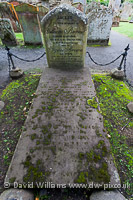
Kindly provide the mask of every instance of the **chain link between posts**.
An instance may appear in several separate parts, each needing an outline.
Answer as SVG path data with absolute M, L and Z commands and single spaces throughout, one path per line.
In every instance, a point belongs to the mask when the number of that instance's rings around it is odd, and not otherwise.
M 124 64 L 124 68 L 125 80 L 129 85 L 129 86 L 133 87 L 129 82 L 126 75 L 126 62 L 127 52 L 130 48 L 129 47 L 129 43 L 125 49 L 124 48 L 125 52 L 121 54 L 116 58 L 110 62 L 105 64 L 98 63 L 93 59 L 91 55 L 88 51 L 86 52 L 93 63 L 100 66 L 106 66 L 111 64 L 118 60 L 122 55 L 122 61 L 121 59 L 120 66 L 119 65 L 118 70 L 121 70 L 122 68 L 123 62 Z M 36 59 L 30 60 L 21 58 L 17 56 L 10 52 L 10 50 L 6 45 L 5 50 L 7 50 L 8 61 L 9 69 L 9 73 L 11 70 L 11 63 L 13 67 L 12 68 L 12 69 L 16 69 L 16 68 L 13 61 L 12 57 L 14 57 L 22 61 L 29 62 L 34 62 L 40 60 L 45 54 L 46 56 L 46 52 L 44 52 L 41 56 Z
M 122 55 L 122 59 L 118 68 L 118 70 L 121 70 L 122 68 L 122 64 L 124 67 L 124 74 L 125 78 L 124 76 L 126 82 L 127 82 L 130 87 L 133 87 L 132 85 L 128 80 L 126 74 L 126 66 L 127 56 L 127 52 L 130 48 L 129 47 L 129 43 L 125 49 L 124 48 L 125 52 L 121 54 L 116 58 L 112 61 L 108 63 L 104 64 L 97 63 L 92 57 L 90 53 L 88 51 L 86 52 L 93 63 L 100 66 L 106 66 L 111 64 L 118 60 Z M 123 64 L 124 62 L 124 66 Z

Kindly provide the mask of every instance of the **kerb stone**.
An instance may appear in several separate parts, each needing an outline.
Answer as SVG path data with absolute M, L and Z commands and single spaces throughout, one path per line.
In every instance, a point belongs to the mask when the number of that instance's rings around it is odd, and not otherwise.
M 65 186 L 70 187 L 69 184 L 78 183 L 84 183 L 91 184 L 90 187 L 95 188 L 94 184 L 98 184 L 102 188 L 104 183 L 119 184 L 119 177 L 113 161 L 113 159 L 110 153 L 110 145 L 105 131 L 103 125 L 103 119 L 101 114 L 94 107 L 87 104 L 87 99 L 95 99 L 96 95 L 89 71 L 86 67 L 78 70 L 64 71 L 59 69 L 45 68 L 39 84 L 33 104 L 30 110 L 22 133 L 18 143 L 10 166 L 6 176 L 5 182 L 10 182 L 12 187 L 16 181 L 20 185 L 33 184 L 36 188 L 40 182 L 44 189 L 45 188 L 51 187 L 44 183 L 52 182 L 56 187 L 60 184 L 65 184 Z
M 71 6 L 66 4 L 62 4 L 51 11 L 43 18 L 42 23 L 42 27 L 44 38 L 46 50 L 48 64 L 50 68 L 56 68 L 67 69 L 80 68 L 84 67 L 87 39 L 87 30 L 88 32 L 87 23 L 87 19 L 85 15 L 81 12 L 75 8 Z

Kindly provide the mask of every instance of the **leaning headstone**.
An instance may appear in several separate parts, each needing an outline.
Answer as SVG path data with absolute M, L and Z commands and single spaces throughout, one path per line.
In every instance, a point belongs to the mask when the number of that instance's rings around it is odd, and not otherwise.
M 128 2 L 124 2 L 122 6 L 121 19 L 120 21 L 129 21 L 129 17 L 133 12 L 133 4 Z
M 84 8 L 83 10 L 83 4 L 79 2 L 75 3 L 73 3 L 72 6 L 73 6 L 82 12 L 83 12 Z
M 88 27 L 87 26 L 87 20 L 86 16 L 75 8 L 66 4 L 62 4 L 51 11 L 43 18 L 42 25 L 43 32 L 46 50 L 47 55 L 47 59 L 49 67 L 67 69 L 80 68 L 84 66 L 85 56 L 86 52 L 87 32 Z
M 112 23 L 113 13 L 111 9 L 100 5 L 99 3 L 93 2 L 88 6 L 87 10 L 88 16 L 87 14 L 88 20 L 88 34 L 87 43 L 90 45 L 108 45 L 109 39 Z
M 23 32 L 24 40 L 25 45 L 41 45 L 43 44 L 42 40 L 41 33 L 40 25 L 38 17 L 38 8 L 35 6 L 28 4 L 24 3 L 14 7 L 18 15 L 20 24 L 21 24 Z
M 38 14 L 40 22 L 41 22 L 41 21 L 45 15 L 49 12 L 49 9 L 48 8 L 41 5 L 39 7 L 38 5 L 39 12 L 38 10 Z
M 1 18 L 3 19 L 0 19 L 0 37 L 2 41 L 3 44 L 9 46 L 16 46 L 17 44 L 17 42 L 15 34 L 13 30 L 12 23 L 11 25 L 10 19 L 5 18 Z
M 0 196 L 0 200 L 34 200 L 34 194 L 31 192 L 27 190 L 21 189 L 7 189 L 9 190 L 5 190 Z
M 15 32 L 21 32 L 21 30 L 19 24 L 17 15 L 15 10 L 13 4 L 12 4 L 5 2 L 1 2 L 0 5 L 0 18 L 6 18 L 11 20 L 12 25 Z

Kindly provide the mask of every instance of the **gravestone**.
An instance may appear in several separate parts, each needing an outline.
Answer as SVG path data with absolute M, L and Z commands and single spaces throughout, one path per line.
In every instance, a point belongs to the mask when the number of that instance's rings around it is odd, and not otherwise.
M 112 8 L 113 11 L 118 11 L 120 7 L 121 1 L 122 0 L 109 0 L 109 4 L 108 7 Z
M 10 21 L 10 19 L 5 18 L 1 18 L 3 19 L 0 19 L 0 37 L 2 41 L 3 44 L 9 46 L 16 46 L 17 44 L 15 33 L 14 33 L 12 25 Z
M 71 4 L 72 2 L 72 0 L 49 0 L 50 9 L 52 10 L 53 8 L 59 6 L 59 5 L 64 3 Z
M 20 25 L 19 27 L 18 17 L 13 5 L 14 4 L 12 4 L 5 2 L 0 2 L 0 18 L 6 18 L 11 20 L 12 25 L 15 32 L 21 32 Z
M 48 8 L 41 5 L 39 7 L 38 5 L 39 12 L 38 10 L 38 14 L 40 22 L 41 22 L 41 21 L 45 15 L 49 12 L 49 9 Z
M 120 11 L 115 11 L 114 10 L 113 15 L 112 27 L 119 27 L 120 19 Z
M 75 2 L 77 3 L 73 3 L 72 6 L 73 6 L 82 12 L 84 11 L 83 4 L 79 2 Z
M 132 15 L 133 11 L 133 4 L 128 2 L 124 2 L 122 5 L 121 17 L 120 21 L 129 21 L 129 16 Z
M 25 45 L 41 45 L 43 44 L 42 40 L 41 33 L 40 25 L 38 17 L 38 11 L 37 7 L 29 4 L 24 3 L 14 7 L 18 15 L 20 24 L 21 24 L 23 32 L 24 40 Z
M 63 4 L 58 7 L 57 7 L 48 13 L 42 21 L 42 26 L 45 44 L 47 56 L 47 59 L 49 67 L 67 69 L 80 68 L 84 66 L 85 56 L 86 52 L 87 32 L 88 27 L 87 26 L 87 20 L 86 16 L 75 8 L 66 4 Z
M 95 45 L 108 45 L 109 39 L 112 23 L 113 13 L 111 9 L 104 6 L 102 6 L 98 3 L 94 2 L 91 2 L 87 9 L 88 16 L 87 14 L 88 20 L 88 34 L 87 43 L 90 45 L 94 44 Z

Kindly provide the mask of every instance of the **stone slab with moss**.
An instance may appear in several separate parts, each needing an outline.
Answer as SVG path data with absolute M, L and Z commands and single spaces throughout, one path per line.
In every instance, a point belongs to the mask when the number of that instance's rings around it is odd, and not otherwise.
M 98 111 L 95 100 L 96 93 L 91 78 L 89 70 L 86 67 L 77 71 L 62 71 L 58 69 L 45 68 L 38 87 L 34 101 L 32 105 L 25 123 L 25 127 L 22 133 L 17 146 L 10 166 L 6 175 L 5 182 L 11 182 L 11 187 L 15 181 L 19 184 L 34 182 L 34 187 L 37 187 L 37 183 L 51 182 L 55 184 L 66 184 L 69 188 L 69 184 L 76 183 L 87 183 L 100 184 L 99 187 L 103 187 L 103 183 L 119 184 L 119 177 L 110 152 L 110 147 L 105 130 L 103 126 L 103 120 L 102 116 Z

